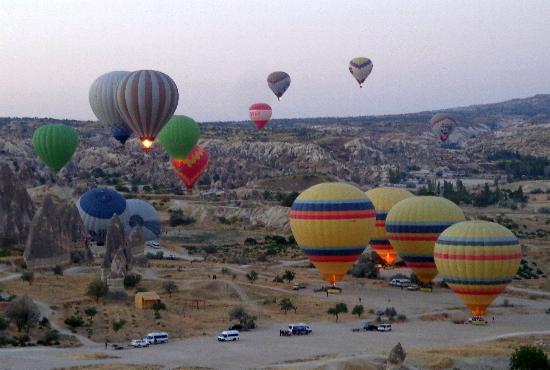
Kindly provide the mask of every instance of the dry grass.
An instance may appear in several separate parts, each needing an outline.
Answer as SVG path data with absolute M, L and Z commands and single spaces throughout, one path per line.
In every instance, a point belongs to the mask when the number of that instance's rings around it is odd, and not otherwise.
M 487 342 L 465 345 L 455 345 L 449 347 L 412 348 L 407 350 L 407 362 L 423 369 L 438 370 L 452 368 L 454 360 L 467 357 L 469 358 L 476 357 L 509 357 L 514 350 L 521 345 L 533 345 L 540 344 L 541 339 L 544 345 L 540 346 L 546 353 L 550 353 L 550 335 L 544 336 L 536 336 L 514 337 Z
M 143 365 L 121 364 L 99 364 L 97 365 L 78 366 L 74 367 L 62 368 L 56 370 L 160 370 L 163 366 L 155 365 Z
M 96 360 L 113 359 L 117 359 L 120 357 L 116 356 L 102 353 L 92 352 L 70 352 L 72 353 L 67 353 L 65 356 L 70 359 L 77 360 Z

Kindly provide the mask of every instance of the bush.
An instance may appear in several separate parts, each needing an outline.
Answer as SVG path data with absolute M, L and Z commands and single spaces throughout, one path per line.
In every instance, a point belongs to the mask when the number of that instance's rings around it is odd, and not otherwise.
M 34 280 L 34 273 L 29 271 L 26 271 L 22 273 L 20 279 L 29 283 L 29 285 L 32 285 L 32 283 Z
M 256 326 L 255 320 L 257 319 L 256 317 L 248 314 L 242 306 L 237 306 L 232 309 L 229 313 L 229 320 L 238 320 L 241 325 L 242 325 L 244 330 L 254 329 Z
M 290 310 L 294 310 L 295 314 L 297 309 L 297 308 L 290 299 L 291 298 L 284 297 L 279 303 L 280 308 L 285 314 Z
M 140 282 L 142 278 L 141 275 L 133 273 L 132 273 L 125 276 L 124 279 L 123 283 L 125 288 L 127 289 L 136 287 Z
M 273 280 L 273 282 L 278 283 L 283 283 L 284 281 L 284 280 L 280 275 L 276 275 Z
M 512 370 L 533 370 L 535 369 L 546 370 L 550 369 L 550 361 L 545 353 L 542 349 L 531 346 L 521 346 L 513 352 L 510 358 L 509 369 Z
M 257 280 L 258 276 L 257 272 L 253 270 L 253 271 L 250 272 L 246 274 L 247 279 L 252 283 Z
M 46 345 L 50 345 L 53 343 L 58 343 L 60 338 L 60 334 L 57 330 L 53 329 L 54 330 L 48 330 L 45 334 L 42 341 Z
M 71 315 L 64 320 L 65 325 L 69 326 L 73 332 L 74 331 L 77 330 L 75 329 L 84 325 L 84 322 L 80 316 L 72 315 Z
M 96 299 L 96 303 L 98 303 L 100 298 L 106 297 L 108 293 L 108 288 L 107 284 L 100 279 L 94 279 L 88 286 L 86 294 L 88 294 L 87 295 Z
M 39 309 L 32 299 L 27 296 L 23 296 L 9 306 L 6 312 L 6 317 L 12 322 L 16 325 L 18 332 L 22 332 L 24 330 L 27 336 L 30 331 L 30 329 L 38 323 L 40 318 L 40 313 Z
M 153 304 L 152 309 L 157 312 L 161 310 L 166 310 L 167 306 L 162 302 L 157 302 Z
M 348 273 L 355 277 L 360 278 L 378 278 L 379 274 L 379 270 L 372 261 L 369 260 L 367 256 L 361 256 L 358 262 L 350 269 Z
M 114 322 L 113 323 L 112 325 L 113 331 L 118 332 L 126 323 L 126 321 L 122 319 L 119 320 Z
M 183 215 L 183 211 L 180 209 L 173 211 L 170 212 L 170 218 L 169 220 L 170 226 L 174 227 L 182 225 L 188 225 L 192 224 L 197 221 L 194 218 Z
M 335 304 L 335 306 L 328 309 L 327 312 L 328 314 L 333 315 L 335 316 L 336 320 L 336 322 L 338 322 L 339 314 L 348 312 L 348 309 L 346 304 L 342 302 Z
M 360 304 L 356 305 L 355 305 L 352 310 L 352 315 L 357 315 L 359 319 L 364 312 L 364 306 Z
M 256 239 L 249 237 L 245 239 L 244 244 L 247 245 L 256 245 L 257 243 Z
M 168 292 L 170 299 L 172 295 L 172 294 L 178 291 L 178 287 L 176 283 L 174 281 L 170 280 L 163 282 L 163 289 L 167 294 Z
M 63 270 L 61 266 L 59 265 L 57 265 L 52 268 L 52 270 L 53 274 L 58 276 L 62 276 L 63 274 Z

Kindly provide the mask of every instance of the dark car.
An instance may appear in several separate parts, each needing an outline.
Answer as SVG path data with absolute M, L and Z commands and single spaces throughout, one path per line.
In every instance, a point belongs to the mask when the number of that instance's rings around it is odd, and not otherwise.
M 377 331 L 378 329 L 378 325 L 373 324 L 369 323 L 365 323 L 363 327 L 363 330 L 368 331 Z
M 545 310 L 546 315 L 547 314 L 550 314 L 550 308 L 549 308 Z
M 289 330 L 291 330 L 293 336 L 294 335 L 307 335 L 311 333 L 313 331 L 306 325 L 295 325 L 291 324 L 290 326 L 289 324 Z
M 124 348 L 124 347 L 120 345 L 115 343 L 116 344 L 112 344 L 112 348 L 115 350 L 123 350 Z
M 243 325 L 239 324 L 236 324 L 231 326 L 227 329 L 229 330 L 233 330 L 242 331 L 243 329 Z

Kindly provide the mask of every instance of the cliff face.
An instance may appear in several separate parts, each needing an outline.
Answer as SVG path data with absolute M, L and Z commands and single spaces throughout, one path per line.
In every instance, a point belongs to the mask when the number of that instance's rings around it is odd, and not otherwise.
M 28 240 L 25 247 L 24 258 L 27 265 L 30 269 L 45 268 L 50 268 L 56 265 L 66 265 L 72 263 L 78 263 L 91 260 L 92 256 L 87 244 L 87 235 L 77 210 L 74 204 L 60 202 L 56 202 L 51 196 L 47 196 L 44 200 L 43 205 L 35 215 L 32 221 Z
M 0 246 L 11 244 L 24 244 L 28 236 L 32 219 L 35 212 L 35 208 L 24 186 L 20 183 L 6 163 L 0 163 Z

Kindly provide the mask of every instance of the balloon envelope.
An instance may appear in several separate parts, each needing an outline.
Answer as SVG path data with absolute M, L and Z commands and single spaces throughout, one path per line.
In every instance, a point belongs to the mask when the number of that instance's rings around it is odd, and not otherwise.
M 299 195 L 292 205 L 290 216 L 290 224 L 292 232 L 297 242 L 309 259 L 321 273 L 326 281 L 333 284 L 341 280 L 363 252 L 373 234 L 375 219 L 374 207 L 363 191 L 351 185 L 343 183 L 322 183 L 309 188 Z
M 161 231 L 161 227 L 160 216 L 154 207 L 148 202 L 138 199 L 130 199 L 126 201 L 127 209 L 124 220 L 127 234 L 129 235 L 134 227 L 138 226 L 142 226 L 142 231 L 145 241 L 153 240 L 157 239 Z
M 249 112 L 250 120 L 254 122 L 257 128 L 260 129 L 264 128 L 270 119 L 272 115 L 272 111 L 271 107 L 267 104 L 263 103 L 257 103 L 249 106 Z
M 288 88 L 291 82 L 290 75 L 285 72 L 280 71 L 276 71 L 271 73 L 267 79 L 268 85 L 279 101 Z
M 373 237 L 370 241 L 371 248 L 388 264 L 392 264 L 397 257 L 397 253 L 387 238 L 385 226 L 387 214 L 393 206 L 402 200 L 413 196 L 414 195 L 405 189 L 388 187 L 382 187 L 373 189 L 366 192 L 367 197 L 371 200 L 374 206 L 376 214 L 376 222 Z
M 503 292 L 517 272 L 521 261 L 521 249 L 517 238 L 510 230 L 496 223 L 483 221 L 466 221 L 455 224 L 444 231 L 439 237 L 435 245 L 434 256 L 437 267 L 444 280 L 454 292 L 458 294 L 471 311 L 474 316 L 481 316 L 497 296 Z
M 206 149 L 198 145 L 196 145 L 191 153 L 190 152 L 185 160 L 172 160 L 171 163 L 174 170 L 189 191 L 191 191 L 196 183 L 201 177 L 206 170 L 208 163 L 208 153 Z
M 349 67 L 348 68 L 353 77 L 356 79 L 360 87 L 362 87 L 362 85 L 371 72 L 373 67 L 373 63 L 369 58 L 361 57 L 357 57 L 352 59 L 349 63 Z
M 198 125 L 192 118 L 185 116 L 173 116 L 161 131 L 158 137 L 158 140 L 172 159 L 184 160 L 196 145 L 200 134 L 200 130 Z
M 107 188 L 95 188 L 83 194 L 78 200 L 76 204 L 84 225 L 89 233 L 97 242 L 102 243 L 104 242 L 108 226 L 113 215 L 120 215 L 122 219 L 126 219 L 126 214 L 127 206 L 125 198 L 117 192 Z
M 36 129 L 33 134 L 32 143 L 35 151 L 39 157 L 50 169 L 56 173 L 71 159 L 76 149 L 78 142 L 78 136 L 75 128 L 60 124 L 46 124 Z
M 113 71 L 100 76 L 92 84 L 89 91 L 89 102 L 92 110 L 99 121 L 109 125 L 111 129 L 113 137 L 123 144 L 125 143 L 132 133 L 131 129 L 127 126 L 117 109 L 116 100 L 117 89 L 120 82 L 126 77 L 132 73 L 128 71 Z
M 161 72 L 150 70 L 141 70 L 132 73 L 124 78 L 118 85 L 116 99 L 117 108 L 121 116 L 126 123 L 140 139 L 143 145 L 146 150 L 150 149 L 154 141 L 158 134 L 174 113 L 178 104 L 179 96 L 177 87 L 173 80 L 167 75 Z
M 430 121 L 430 126 L 434 134 L 438 137 L 440 141 L 445 142 L 447 141 L 449 137 L 452 133 L 457 123 L 455 119 L 451 115 L 444 113 L 436 113 Z
M 437 275 L 437 271 L 434 260 L 433 253 L 435 243 L 439 235 L 451 225 L 465 220 L 463 212 L 458 206 L 445 198 L 432 196 L 416 196 L 402 200 L 392 207 L 386 218 L 386 230 L 388 239 L 399 255 L 415 273 L 422 283 L 427 284 Z

